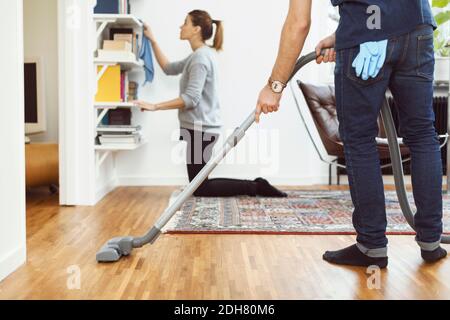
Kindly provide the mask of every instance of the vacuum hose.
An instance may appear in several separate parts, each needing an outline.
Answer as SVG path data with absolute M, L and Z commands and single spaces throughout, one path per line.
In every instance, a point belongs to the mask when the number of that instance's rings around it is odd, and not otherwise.
M 391 111 L 387 99 L 385 99 L 381 109 L 381 113 L 388 141 L 392 166 L 393 169 L 396 191 L 399 203 L 404 216 L 411 228 L 415 230 L 414 221 L 414 215 L 407 197 L 407 193 L 404 181 L 403 167 L 402 162 L 401 154 L 398 142 L 398 138 Z M 441 238 L 441 243 L 450 244 L 450 236 L 444 234 Z

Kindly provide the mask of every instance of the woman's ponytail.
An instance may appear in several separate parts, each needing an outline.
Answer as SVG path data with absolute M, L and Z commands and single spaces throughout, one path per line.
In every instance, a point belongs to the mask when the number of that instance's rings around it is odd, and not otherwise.
M 189 13 L 190 17 L 194 26 L 201 26 L 201 33 L 203 41 L 207 42 L 206 41 L 211 39 L 213 35 L 213 25 L 216 24 L 216 32 L 214 38 L 212 47 L 218 51 L 222 50 L 223 46 L 224 33 L 223 29 L 223 25 L 222 21 L 218 20 L 213 20 L 207 11 L 200 10 L 194 10 Z
M 218 20 L 212 20 L 212 24 L 216 24 L 216 29 L 215 36 L 213 42 L 213 48 L 217 50 L 217 51 L 221 51 L 223 48 L 224 32 L 223 25 L 222 21 Z

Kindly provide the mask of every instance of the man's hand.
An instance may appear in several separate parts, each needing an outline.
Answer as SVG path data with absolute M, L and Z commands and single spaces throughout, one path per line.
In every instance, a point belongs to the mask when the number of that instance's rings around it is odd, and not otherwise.
M 158 108 L 156 104 L 148 103 L 141 101 L 132 101 L 132 102 L 136 107 L 140 108 L 142 112 L 145 111 L 158 111 Z
M 280 44 L 276 61 L 271 74 L 271 79 L 287 84 L 296 62 L 301 53 L 306 39 L 310 30 L 311 22 L 312 0 L 289 0 L 289 10 L 281 35 Z M 259 124 L 261 112 L 265 114 L 278 111 L 282 94 L 274 93 L 267 84 L 262 90 L 259 96 L 257 106 L 255 113 L 255 120 Z
M 335 33 L 331 35 L 319 42 L 315 49 L 318 59 L 317 57 L 316 61 L 318 64 L 331 62 L 335 62 L 336 60 L 336 53 L 334 49 L 336 41 Z M 325 48 L 325 51 L 323 55 L 321 53 Z
M 256 109 L 255 114 L 256 123 L 259 123 L 261 113 L 267 114 L 273 112 L 277 112 L 279 108 L 282 95 L 275 93 L 266 85 L 260 93 L 258 100 Z

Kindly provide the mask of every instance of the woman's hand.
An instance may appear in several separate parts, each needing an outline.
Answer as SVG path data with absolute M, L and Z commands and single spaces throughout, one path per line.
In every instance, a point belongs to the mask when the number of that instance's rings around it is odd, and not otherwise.
M 323 62 L 327 63 L 330 62 L 335 62 L 336 60 L 336 53 L 334 49 L 336 41 L 335 33 L 331 35 L 319 42 L 315 49 L 318 57 L 316 60 L 317 63 L 320 64 Z M 325 49 L 325 51 L 324 55 L 320 54 L 323 49 Z
M 267 114 L 273 112 L 277 112 L 279 108 L 282 95 L 274 92 L 270 89 L 267 84 L 262 90 L 259 96 L 256 109 L 255 114 L 256 123 L 259 123 L 261 113 Z
M 155 38 L 153 33 L 150 27 L 147 23 L 144 23 L 144 33 L 145 37 L 147 37 L 151 42 L 155 42 Z
M 132 101 L 132 102 L 136 107 L 140 108 L 142 112 L 147 111 L 158 111 L 158 106 L 155 104 L 145 102 L 141 101 Z

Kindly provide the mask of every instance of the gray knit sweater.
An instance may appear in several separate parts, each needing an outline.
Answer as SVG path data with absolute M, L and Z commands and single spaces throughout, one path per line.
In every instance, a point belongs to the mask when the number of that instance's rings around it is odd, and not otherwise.
M 182 73 L 180 84 L 180 96 L 185 104 L 185 108 L 179 110 L 178 116 L 181 128 L 200 130 L 204 132 L 213 133 L 219 133 L 222 125 L 220 114 L 220 107 L 218 95 L 217 67 L 215 50 L 207 46 L 203 46 L 195 51 L 184 60 L 168 64 L 163 71 L 168 75 L 177 75 Z

